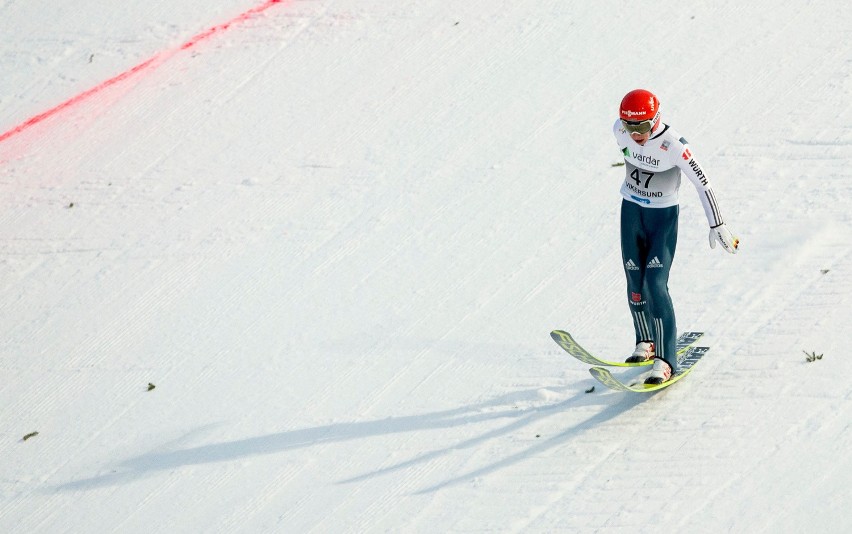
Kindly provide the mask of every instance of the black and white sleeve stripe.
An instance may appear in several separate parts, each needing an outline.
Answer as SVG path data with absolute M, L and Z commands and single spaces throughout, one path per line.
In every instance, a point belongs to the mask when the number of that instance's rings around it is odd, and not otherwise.
M 706 205 L 706 209 L 711 227 L 715 227 L 724 223 L 721 214 L 719 207 L 712 189 L 706 189 L 704 193 Z

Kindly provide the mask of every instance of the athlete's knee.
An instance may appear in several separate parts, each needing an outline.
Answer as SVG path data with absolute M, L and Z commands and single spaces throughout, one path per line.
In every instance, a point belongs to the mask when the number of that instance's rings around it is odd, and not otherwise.
M 668 271 L 660 270 L 655 272 L 649 272 L 646 276 L 645 281 L 645 285 L 652 294 L 668 294 Z

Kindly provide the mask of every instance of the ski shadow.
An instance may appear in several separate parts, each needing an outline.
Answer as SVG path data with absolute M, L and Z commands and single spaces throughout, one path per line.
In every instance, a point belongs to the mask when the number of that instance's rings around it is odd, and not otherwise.
M 566 443 L 598 425 L 618 417 L 648 399 L 652 395 L 627 396 L 609 405 L 601 412 L 569 428 L 550 438 L 541 441 L 527 449 L 435 485 L 419 490 L 415 494 L 430 493 L 452 485 L 490 474 L 508 467 L 525 459 Z M 356 483 L 398 471 L 411 468 L 418 464 L 428 462 L 460 449 L 475 447 L 489 440 L 520 431 L 524 427 L 538 422 L 569 407 L 577 407 L 605 403 L 603 402 L 580 402 L 580 399 L 588 399 L 588 395 L 582 393 L 574 397 L 552 405 L 532 409 L 508 424 L 447 448 L 433 451 L 419 455 L 409 460 L 368 473 L 340 481 L 340 484 Z
M 650 398 L 650 394 L 640 396 L 628 396 L 609 406 L 597 414 L 547 439 L 543 440 L 528 448 L 479 468 L 464 473 L 440 483 L 428 487 L 415 492 L 416 495 L 431 493 L 456 484 L 467 482 L 473 479 L 491 474 L 568 442 L 599 425 L 616 418 Z M 352 479 L 354 481 L 382 474 L 381 471 Z M 442 453 L 450 452 L 450 448 Z M 459 445 L 452 449 L 460 448 Z
M 529 425 L 567 409 L 600 404 L 610 404 L 602 412 L 575 426 L 526 450 L 420 492 L 430 492 L 461 481 L 493 472 L 518 462 L 531 455 L 559 445 L 595 426 L 620 415 L 638 404 L 649 396 L 627 397 L 611 404 L 612 395 L 590 395 L 582 392 L 558 402 L 541 405 L 519 406 L 537 399 L 542 388 L 510 393 L 482 403 L 426 414 L 392 417 L 376 420 L 336 424 L 286 431 L 269 435 L 176 450 L 157 451 L 126 460 L 106 474 L 69 482 L 52 488 L 61 491 L 78 491 L 123 484 L 154 475 L 158 472 L 189 466 L 232 461 L 262 455 L 269 455 L 324 444 L 349 441 L 402 433 L 458 427 L 506 418 L 508 423 L 450 447 L 422 454 L 410 460 L 338 482 L 342 484 L 355 483 L 406 469 L 442 456 L 460 448 L 471 448 L 495 438 L 515 432 Z M 164 446 L 171 449 L 185 438 Z M 546 389 L 566 391 L 567 387 Z

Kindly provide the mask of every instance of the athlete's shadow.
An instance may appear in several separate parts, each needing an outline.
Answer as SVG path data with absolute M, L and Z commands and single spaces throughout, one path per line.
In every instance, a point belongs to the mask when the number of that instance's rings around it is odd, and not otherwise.
M 473 471 L 420 491 L 427 492 L 465 480 L 490 473 L 513 464 L 539 452 L 552 448 L 580 434 L 633 408 L 648 396 L 591 395 L 580 392 L 574 396 L 556 403 L 523 407 L 518 406 L 537 398 L 539 390 L 526 390 L 508 394 L 483 403 L 434 413 L 386 418 L 379 420 L 335 424 L 282 432 L 270 435 L 184 449 L 153 452 L 124 461 L 107 474 L 71 482 L 53 489 L 76 491 L 121 484 L 152 475 L 158 472 L 186 466 L 231 461 L 254 456 L 272 454 L 319 445 L 400 433 L 457 427 L 500 419 L 508 419 L 508 423 L 450 447 L 422 454 L 404 462 L 339 482 L 353 483 L 401 470 L 426 462 L 461 448 L 469 448 L 506 434 L 516 432 L 529 425 L 567 409 L 599 404 L 609 404 L 604 410 L 584 421 L 523 451 Z

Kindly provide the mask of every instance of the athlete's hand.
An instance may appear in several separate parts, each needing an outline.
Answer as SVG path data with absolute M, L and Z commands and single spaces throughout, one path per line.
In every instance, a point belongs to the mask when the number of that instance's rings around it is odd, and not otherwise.
M 716 242 L 719 242 L 726 251 L 736 255 L 739 243 L 739 239 L 732 234 L 723 222 L 723 224 L 711 228 L 709 234 L 709 239 L 711 248 L 715 249 Z

